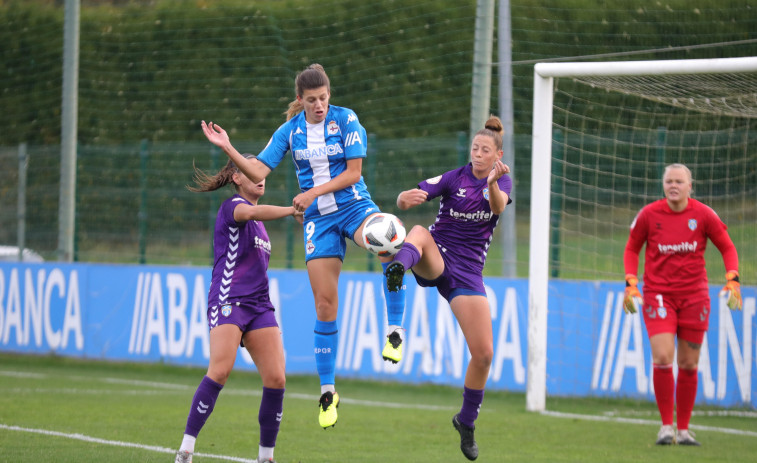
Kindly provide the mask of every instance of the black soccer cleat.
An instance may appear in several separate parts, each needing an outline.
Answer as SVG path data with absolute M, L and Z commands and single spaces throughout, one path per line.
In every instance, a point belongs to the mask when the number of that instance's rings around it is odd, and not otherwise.
M 451 421 L 453 425 L 460 435 L 460 448 L 465 457 L 471 461 L 477 459 L 478 455 L 478 448 L 474 438 L 474 434 L 475 426 L 469 427 L 459 421 L 459 414 L 456 414 Z
M 400 261 L 394 261 L 388 265 L 385 271 L 385 275 L 387 280 L 387 287 L 389 291 L 394 292 L 398 292 L 402 285 L 405 272 L 405 267 Z

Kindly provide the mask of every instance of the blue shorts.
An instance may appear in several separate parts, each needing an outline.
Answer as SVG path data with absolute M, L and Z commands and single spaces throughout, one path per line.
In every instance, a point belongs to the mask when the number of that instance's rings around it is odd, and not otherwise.
M 236 325 L 241 330 L 242 334 L 255 330 L 268 327 L 279 327 L 275 317 L 275 310 L 269 298 L 253 301 L 239 301 L 208 308 L 207 315 L 208 323 L 210 330 L 219 325 L 230 324 Z
M 485 288 L 483 282 L 483 276 L 477 272 L 467 271 L 462 270 L 460 265 L 456 265 L 455 260 L 448 255 L 444 250 L 440 249 L 440 253 L 445 265 L 444 271 L 440 276 L 433 280 L 428 280 L 419 276 L 413 272 L 417 283 L 422 287 L 436 287 L 439 293 L 449 302 L 456 296 L 465 295 L 480 295 L 486 297 Z
M 319 258 L 337 257 L 343 261 L 346 253 L 346 238 L 352 239 L 356 231 L 369 215 L 380 211 L 377 205 L 370 199 L 363 199 L 352 203 L 347 206 L 327 215 L 307 218 L 303 222 L 304 232 L 303 236 L 305 249 L 306 262 Z

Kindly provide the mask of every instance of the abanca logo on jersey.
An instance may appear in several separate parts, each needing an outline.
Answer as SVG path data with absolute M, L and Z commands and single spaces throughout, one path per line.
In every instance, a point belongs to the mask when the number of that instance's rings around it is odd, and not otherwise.
M 343 153 L 342 145 L 338 144 L 330 144 L 317 148 L 313 149 L 309 149 L 295 150 L 294 154 L 295 160 L 306 160 L 314 158 L 328 156 L 332 156 Z
M 680 253 L 680 254 L 696 252 L 698 244 L 696 240 L 692 243 L 687 242 L 683 242 L 676 244 L 658 244 L 658 251 L 662 254 L 666 255 Z

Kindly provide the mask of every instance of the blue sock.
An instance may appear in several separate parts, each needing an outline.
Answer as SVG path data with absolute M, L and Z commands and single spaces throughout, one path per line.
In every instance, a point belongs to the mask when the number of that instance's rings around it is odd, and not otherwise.
M 387 324 L 389 325 L 402 326 L 402 322 L 405 308 L 405 298 L 406 288 L 403 276 L 403 283 L 397 292 L 392 292 L 388 290 L 386 277 L 384 274 L 382 286 L 386 301 L 387 313 Z M 381 264 L 384 272 L 389 264 L 390 263 L 382 263 Z
M 335 378 L 335 371 L 336 357 L 338 342 L 338 328 L 336 320 L 327 322 L 325 321 L 316 320 L 314 332 L 315 333 L 314 346 L 317 371 L 319 375 L 321 385 L 330 384 L 334 384 Z

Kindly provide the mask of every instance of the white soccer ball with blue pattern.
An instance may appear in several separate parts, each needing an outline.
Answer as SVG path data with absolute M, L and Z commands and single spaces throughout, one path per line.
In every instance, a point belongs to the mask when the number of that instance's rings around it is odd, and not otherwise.
M 366 248 L 371 252 L 382 257 L 396 254 L 402 246 L 406 237 L 406 231 L 402 222 L 399 218 L 392 214 L 384 213 L 379 213 L 374 215 L 368 220 L 364 226 L 362 236 L 363 242 Z

